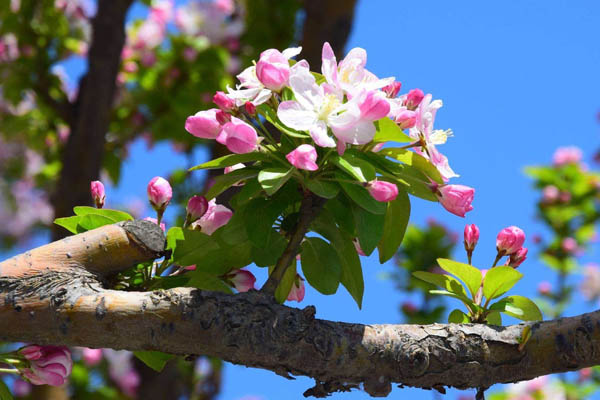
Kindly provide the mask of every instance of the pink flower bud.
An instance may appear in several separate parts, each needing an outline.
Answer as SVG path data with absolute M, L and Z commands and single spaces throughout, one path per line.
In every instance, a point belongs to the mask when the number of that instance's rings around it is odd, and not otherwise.
M 189 199 L 186 209 L 188 215 L 191 222 L 195 221 L 203 216 L 206 212 L 208 208 L 208 202 L 204 196 L 194 196 Z
M 278 91 L 287 85 L 290 74 L 290 69 L 288 60 L 282 53 L 275 49 L 269 49 L 262 52 L 259 60 L 256 65 L 256 75 L 259 80 L 265 87 L 274 91 Z
M 408 129 L 414 127 L 416 124 L 416 112 L 409 110 L 403 110 L 398 113 L 395 118 L 395 121 L 401 129 Z
M 314 147 L 308 144 L 304 144 L 299 146 L 294 150 L 286 155 L 286 159 L 296 168 L 305 170 L 314 171 L 318 169 L 318 166 L 315 162 L 317 158 L 317 153 Z
M 581 149 L 575 146 L 570 146 L 568 147 L 561 147 L 556 150 L 553 156 L 553 164 L 556 166 L 560 166 L 568 164 L 578 164 L 582 160 L 583 154 Z
M 192 47 L 186 47 L 183 51 L 182 55 L 185 60 L 190 62 L 195 60 L 198 54 L 198 51 Z
M 72 370 L 73 363 L 71 357 L 70 351 L 65 346 L 34 346 L 34 352 L 36 355 L 35 359 L 29 359 L 27 354 L 31 355 L 32 353 L 28 351 L 28 346 L 18 351 L 22 354 L 30 361 L 30 366 L 21 371 L 22 375 L 35 385 L 43 385 L 60 386 L 65 383 Z M 38 352 L 42 353 L 37 357 Z
M 232 116 L 226 112 L 222 110 L 218 110 L 216 113 L 216 119 L 219 123 L 219 124 L 223 125 L 231 121 L 231 118 Z
M 436 188 L 435 192 L 442 206 L 448 211 L 460 217 L 464 217 L 466 213 L 472 210 L 473 208 L 471 204 L 474 197 L 474 189 L 463 185 L 443 185 Z
M 82 353 L 82 358 L 84 363 L 89 367 L 94 366 L 100 363 L 102 359 L 103 356 L 102 349 L 83 348 Z
M 382 88 L 383 92 L 385 92 L 387 97 L 390 98 L 395 98 L 398 94 L 401 88 L 402 83 L 396 81 Z
M 368 182 L 367 188 L 372 197 L 376 200 L 382 202 L 386 202 L 395 200 L 398 195 L 398 189 L 395 183 L 375 180 Z
M 386 143 L 387 142 L 381 142 L 383 143 L 379 143 L 374 146 L 371 151 L 374 152 L 379 152 L 383 147 Z
M 519 228 L 515 226 L 509 226 L 509 227 L 502 229 L 497 236 L 496 245 L 498 252 L 503 252 L 503 254 L 512 254 L 521 248 L 525 240 L 525 233 Z
M 19 349 L 18 353 L 19 353 L 25 357 L 25 359 L 30 361 L 39 359 L 41 358 L 43 354 L 42 350 L 42 346 L 36 345 L 30 345 Z
M 152 179 L 149 183 L 147 187 L 147 192 L 149 200 L 154 209 L 158 211 L 164 211 L 169 203 L 172 197 L 172 189 L 168 181 L 161 177 L 157 176 Z
M 224 174 L 227 174 L 233 171 L 245 168 L 245 166 L 243 163 L 239 163 L 232 166 L 225 167 L 224 170 Z
M 251 152 L 257 150 L 258 144 L 262 138 L 259 139 L 255 129 L 250 125 L 235 117 L 231 117 L 231 122 L 226 123 L 223 127 L 219 135 L 216 139 L 219 143 L 224 144 L 232 153 L 242 154 Z
M 353 241 L 354 246 L 357 252 L 360 256 L 366 256 L 366 255 L 362 249 L 357 238 L 354 238 Z
M 244 105 L 246 111 L 250 116 L 254 116 L 256 113 L 256 106 L 252 103 L 248 101 Z
M 90 185 L 90 189 L 92 197 L 96 206 L 96 208 L 102 208 L 105 202 L 105 192 L 104 185 L 99 181 L 92 181 Z
M 419 89 L 412 89 L 407 95 L 404 104 L 407 108 L 411 110 L 415 110 L 419 105 L 425 96 L 423 91 Z
M 408 315 L 412 315 L 416 314 L 419 310 L 418 308 L 413 302 L 409 301 L 406 301 L 402 303 L 401 308 L 404 313 Z
M 389 114 L 390 110 L 390 105 L 388 101 L 385 97 L 382 92 L 376 91 L 369 91 L 364 95 L 364 99 L 360 102 L 359 107 L 361 114 L 361 118 L 367 120 L 375 121 L 385 117 Z
M 480 232 L 478 227 L 474 224 L 466 224 L 464 231 L 464 246 L 467 251 L 473 251 L 478 241 Z
M 192 228 L 200 230 L 208 235 L 210 235 L 219 228 L 227 224 L 233 215 L 233 211 L 222 205 L 216 204 L 216 200 L 212 199 L 208 204 L 208 208 L 205 214 L 192 225 Z
M 254 275 L 250 272 L 243 269 L 236 270 L 226 276 L 238 292 L 246 292 L 251 289 L 255 289 L 255 285 L 256 279 Z
M 538 289 L 537 287 L 538 293 L 540 293 L 542 295 L 546 295 L 550 294 L 552 290 L 552 286 L 550 282 L 546 281 L 543 281 L 538 284 Z
M 141 61 L 140 59 L 142 65 L 147 68 L 151 67 L 155 64 L 157 59 L 155 53 L 152 51 L 147 51 L 142 54 Z
M 570 237 L 566 237 L 561 243 L 561 247 L 563 251 L 570 254 L 574 253 L 578 250 L 578 246 L 577 242 L 574 238 Z
M 520 266 L 527 257 L 528 249 L 524 247 L 519 248 L 517 251 L 510 255 L 508 262 L 508 265 L 513 266 L 511 267 L 516 268 Z
M 287 298 L 288 301 L 295 301 L 300 302 L 304 299 L 305 293 L 305 288 L 304 279 L 298 274 L 297 274 L 289 294 Z
M 231 112 L 235 107 L 235 101 L 228 96 L 223 92 L 221 91 L 217 91 L 213 98 L 213 101 L 215 105 L 216 105 L 222 110 L 226 112 Z
M 13 393 L 15 397 L 24 397 L 28 396 L 31 392 L 32 389 L 31 384 L 23 380 L 20 379 L 16 379 L 13 385 Z
M 126 61 L 123 66 L 123 70 L 128 73 L 133 73 L 137 71 L 138 70 L 138 66 L 136 62 L 134 61 Z
M 542 192 L 543 199 L 541 200 L 545 203 L 552 203 L 556 201 L 559 197 L 560 194 L 559 190 L 556 186 L 551 185 L 544 187 L 544 188 Z
M 149 217 L 147 217 L 143 219 L 151 222 L 157 225 L 158 221 L 156 218 Z M 161 222 L 160 225 L 160 227 L 164 233 L 166 230 L 166 226 L 165 224 Z
M 221 125 L 216 117 L 218 109 L 208 109 L 210 110 L 200 111 L 194 115 L 187 118 L 185 124 L 185 130 L 197 137 L 207 139 L 216 139 L 221 130 Z

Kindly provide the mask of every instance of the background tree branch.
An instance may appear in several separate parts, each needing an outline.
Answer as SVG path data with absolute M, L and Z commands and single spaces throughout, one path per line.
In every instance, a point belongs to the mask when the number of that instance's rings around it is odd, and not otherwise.
M 140 261 L 153 259 L 161 254 L 164 237 L 156 225 L 144 220 L 110 225 L 64 239 L 22 254 L 0 263 L 0 290 L 5 300 L 0 307 L 0 315 L 3 321 L 0 340 L 135 350 L 156 350 L 179 355 L 210 355 L 238 364 L 271 370 L 280 375 L 304 375 L 316 379 L 316 385 L 304 394 L 319 397 L 331 392 L 363 387 L 372 396 L 386 396 L 394 384 L 441 390 L 446 386 L 461 388 L 477 388 L 529 379 L 542 375 L 579 369 L 600 363 L 600 311 L 569 318 L 501 327 L 478 324 L 376 325 L 353 324 L 315 319 L 315 307 L 309 306 L 301 310 L 275 304 L 267 294 L 256 291 L 234 295 L 184 288 L 146 292 L 129 292 L 104 289 L 103 282 L 105 277 Z M 525 327 L 531 330 L 531 336 L 525 345 L 521 345 Z

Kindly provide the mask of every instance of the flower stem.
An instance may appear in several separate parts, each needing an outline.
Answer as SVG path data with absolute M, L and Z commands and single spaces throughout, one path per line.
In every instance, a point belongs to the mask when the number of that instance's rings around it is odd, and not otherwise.
M 19 370 L 18 369 L 6 368 L 0 368 L 0 373 L 18 374 L 19 374 Z

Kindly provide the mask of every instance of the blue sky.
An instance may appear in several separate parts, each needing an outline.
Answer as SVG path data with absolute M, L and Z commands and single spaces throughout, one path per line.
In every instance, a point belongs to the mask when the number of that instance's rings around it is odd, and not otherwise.
M 423 224 L 429 216 L 440 220 L 452 230 L 462 232 L 465 223 L 476 223 L 481 229 L 480 243 L 474 257 L 474 265 L 491 263 L 495 254 L 495 236 L 504 226 L 517 225 L 527 232 L 530 257 L 520 268 L 526 277 L 514 288 L 516 294 L 534 295 L 538 281 L 549 278 L 548 270 L 535 260 L 537 251 L 530 238 L 535 234 L 545 232 L 535 220 L 535 195 L 530 181 L 523 173 L 523 166 L 549 163 L 556 147 L 575 144 L 583 149 L 589 162 L 594 151 L 600 147 L 600 129 L 596 117 L 600 107 L 600 47 L 599 42 L 600 1 L 531 0 L 513 1 L 399 1 L 363 0 L 359 3 L 348 49 L 361 46 L 368 51 L 368 68 L 381 77 L 394 76 L 403 83 L 402 93 L 417 87 L 444 101 L 444 107 L 437 113 L 436 128 L 452 128 L 455 136 L 439 149 L 447 155 L 454 170 L 462 176 L 453 182 L 473 186 L 476 191 L 473 211 L 464 219 L 448 214 L 439 204 L 413 199 L 412 223 Z M 363 323 L 401 323 L 398 305 L 406 298 L 395 290 L 393 282 L 380 278 L 393 269 L 393 264 L 379 265 L 375 255 L 363 261 L 365 284 L 364 308 L 360 311 L 342 287 L 335 296 L 323 296 L 309 289 L 302 305 L 315 304 L 318 318 Z M 226 365 L 221 400 L 237 400 L 246 395 L 255 395 L 264 400 L 299 399 L 312 382 L 304 377 L 290 382 L 271 372 Z M 168 145 L 160 145 L 150 152 L 140 142 L 132 148 L 132 158 L 125 163 L 123 180 L 119 188 L 109 190 L 108 196 L 121 201 L 132 196 L 144 196 L 146 183 L 155 175 L 167 175 L 174 166 L 186 166 L 186 161 L 172 154 Z M 389 398 L 431 398 L 431 392 L 395 388 Z M 332 399 L 368 399 L 364 392 L 333 395 Z M 574 314 L 591 310 L 593 306 L 579 301 L 568 312 Z M 597 249 L 593 249 L 583 260 L 597 260 Z M 78 66 L 67 66 L 67 73 L 78 73 Z M 455 256 L 462 261 L 465 255 L 461 252 Z

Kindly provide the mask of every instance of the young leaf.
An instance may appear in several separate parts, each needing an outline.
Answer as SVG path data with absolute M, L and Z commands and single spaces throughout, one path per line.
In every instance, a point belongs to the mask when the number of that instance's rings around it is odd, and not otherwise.
M 105 216 L 94 214 L 89 214 L 84 216 L 83 216 L 79 222 L 78 227 L 78 231 L 87 231 L 92 230 L 105 225 L 110 225 L 116 222 L 112 219 Z
M 339 182 L 339 183 L 346 194 L 357 204 L 365 210 L 371 213 L 381 215 L 385 214 L 387 210 L 387 204 L 384 202 L 380 202 L 374 199 L 367 190 L 363 187 L 359 185 L 343 182 Z
M 158 372 L 162 370 L 166 364 L 170 359 L 174 358 L 174 355 L 164 353 L 156 351 L 134 351 L 134 355 L 148 366 Z
M 459 278 L 465 283 L 471 294 L 471 298 L 475 296 L 481 285 L 482 279 L 482 275 L 480 270 L 470 265 L 457 262 L 452 260 L 439 258 L 437 261 L 441 268 Z
M 75 215 L 82 216 L 93 214 L 100 215 L 111 219 L 115 222 L 118 222 L 126 220 L 133 220 L 134 218 L 129 214 L 120 210 L 102 209 L 86 206 L 75 206 L 74 211 Z
M 476 305 L 474 302 L 464 296 L 453 293 L 446 290 L 430 290 L 429 293 L 432 294 L 442 295 L 455 298 L 463 302 L 468 308 L 474 312 L 481 310 L 481 307 Z
M 340 169 L 348 174 L 357 180 L 361 182 L 367 182 L 375 179 L 375 170 L 373 166 L 367 162 L 364 161 L 349 154 L 345 154 L 344 156 L 334 156 L 330 158 Z
M 412 274 L 417 278 L 437 286 L 450 292 L 463 297 L 468 298 L 468 294 L 463 286 L 460 281 L 453 277 L 448 275 L 442 274 L 432 273 L 424 271 L 416 271 Z
M 69 231 L 74 234 L 81 233 L 78 230 L 79 221 L 84 217 L 77 216 L 73 216 L 69 217 L 56 218 L 53 223 L 55 224 L 63 227 Z
M 410 201 L 406 192 L 399 189 L 398 197 L 393 201 L 388 202 L 382 236 L 378 246 L 380 263 L 382 264 L 392 258 L 397 251 L 403 239 L 408 224 L 411 208 Z
M 305 182 L 307 188 L 313 193 L 319 196 L 327 199 L 331 199 L 337 196 L 341 188 L 334 182 L 330 182 L 319 180 L 314 179 L 310 179 Z
M 258 170 L 247 167 L 242 169 L 241 169 L 230 172 L 230 173 L 221 175 L 216 177 L 214 183 L 208 191 L 205 196 L 209 200 L 214 198 L 226 190 L 233 185 L 243 180 L 255 177 L 258 175 Z
M 455 309 L 449 314 L 448 319 L 448 323 L 458 323 L 456 324 L 465 323 L 469 323 L 471 322 L 468 315 L 458 309 Z
M 486 318 L 486 322 L 491 325 L 502 326 L 502 320 L 500 312 L 495 312 L 495 311 L 489 313 Z
M 334 248 L 328 243 L 317 237 L 309 237 L 304 240 L 302 244 L 301 257 L 301 264 L 304 275 L 308 282 L 316 289 L 323 294 L 334 294 L 339 286 L 341 275 L 341 267 L 339 258 Z
M 282 304 L 286 301 L 291 289 L 297 274 L 296 264 L 296 260 L 294 258 L 293 263 L 293 267 L 291 266 L 287 269 L 275 292 L 275 298 L 278 303 Z
M 418 169 L 430 178 L 441 184 L 444 183 L 438 169 L 428 160 L 422 156 L 414 152 L 407 149 L 397 148 L 383 148 L 378 153 L 395 159 L 407 165 L 413 166 Z
M 366 255 L 370 255 L 381 240 L 384 232 L 385 216 L 373 214 L 364 210 L 364 209 L 353 204 L 352 211 L 357 230 L 357 235 L 361 248 Z
M 256 161 L 260 161 L 269 160 L 268 156 L 264 153 L 257 151 L 243 154 L 229 154 L 193 167 L 188 170 L 191 171 L 201 169 L 218 169 L 223 168 L 234 165 L 239 163 L 243 163 Z
M 273 195 L 276 192 L 283 186 L 292 175 L 294 169 L 292 168 L 289 169 L 285 168 L 267 168 L 260 171 L 258 175 L 258 180 L 261 186 L 269 196 Z
M 260 267 L 274 266 L 281 255 L 287 246 L 287 241 L 285 237 L 271 229 L 268 243 L 258 246 L 253 244 L 251 253 L 253 262 Z
M 167 247 L 173 250 L 172 261 L 180 265 L 185 266 L 192 265 L 205 258 L 207 253 L 218 250 L 220 247 L 214 238 L 202 232 L 179 228 L 180 227 L 174 227 L 169 229 L 167 236 Z
M 188 272 L 191 276 L 188 282 L 182 286 L 188 287 L 192 287 L 200 289 L 205 290 L 217 291 L 230 294 L 233 293 L 231 287 L 226 284 L 223 280 L 213 274 L 202 271 L 197 268 L 195 271 Z
M 356 231 L 352 211 L 352 201 L 342 194 L 333 199 L 327 201 L 324 208 L 330 212 L 340 229 L 353 236 L 356 236 Z
M 404 133 L 400 127 L 393 121 L 389 118 L 386 117 L 375 122 L 376 132 L 373 141 L 378 143 L 391 141 L 395 142 L 406 143 L 414 142 L 415 140 Z
M 541 312 L 535 303 L 531 300 L 522 296 L 514 295 L 512 296 L 508 296 L 500 300 L 488 308 L 491 310 L 499 311 L 516 318 L 527 321 L 533 321 L 542 320 L 542 316 Z
M 490 269 L 486 274 L 483 285 L 483 294 L 488 301 L 501 296 L 513 287 L 523 276 L 522 274 L 513 268 L 508 266 L 499 266 Z

